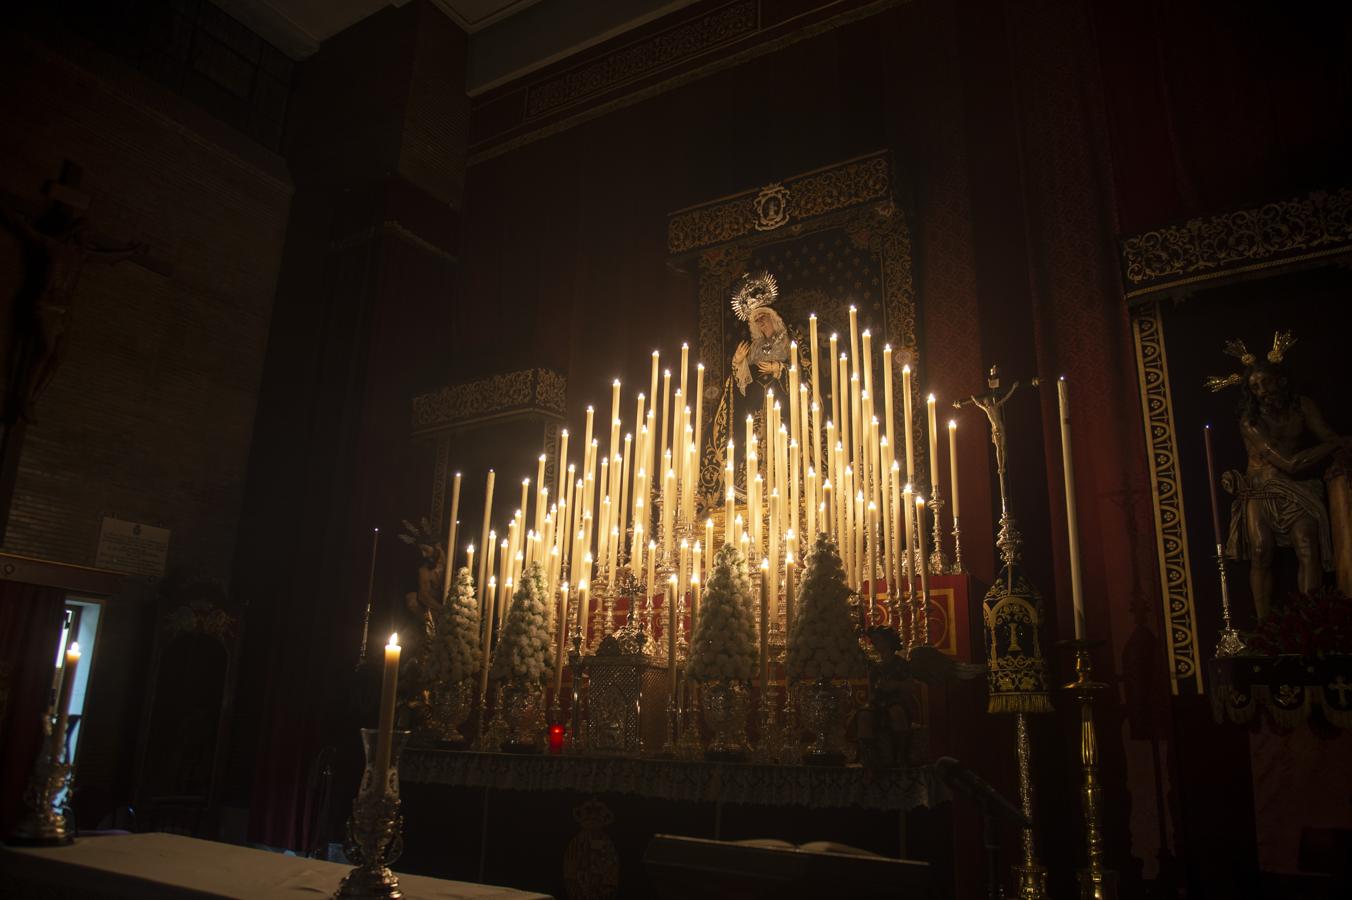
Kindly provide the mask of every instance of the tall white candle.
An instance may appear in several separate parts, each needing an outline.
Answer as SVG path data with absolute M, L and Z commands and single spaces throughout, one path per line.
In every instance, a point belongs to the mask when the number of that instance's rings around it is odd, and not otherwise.
M 377 745 L 374 763 L 374 771 L 377 779 L 379 793 L 384 794 L 388 787 L 388 774 L 392 753 L 392 738 L 396 706 L 396 698 L 400 653 L 401 649 L 396 634 L 391 635 L 385 650 L 381 697 L 378 722 Z
M 937 447 L 938 441 L 936 418 L 936 396 L 931 392 L 927 397 L 927 420 L 930 479 L 931 493 L 939 482 L 939 471 Z
M 1064 470 L 1067 519 L 1075 639 L 1083 641 L 1086 637 L 1085 614 L 1082 593 L 1082 577 L 1074 481 L 1074 472 L 1067 382 L 1062 376 L 1058 381 L 1058 395 L 1061 426 L 1061 438 Z
M 952 514 L 955 520 L 960 516 L 957 442 L 957 424 L 955 418 L 948 421 L 950 465 L 950 487 Z

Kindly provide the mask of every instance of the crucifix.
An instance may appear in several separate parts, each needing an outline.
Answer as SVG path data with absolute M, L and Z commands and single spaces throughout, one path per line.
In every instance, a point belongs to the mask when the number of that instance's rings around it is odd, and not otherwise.
M 975 406 L 987 416 L 991 429 L 991 439 L 995 452 L 1001 507 L 1000 527 L 997 543 L 1002 560 L 1010 569 L 1018 561 L 1021 538 L 1008 511 L 1008 497 L 1006 483 L 1007 436 L 1002 408 L 1020 386 L 1020 382 L 1016 381 L 1002 391 L 998 365 L 992 365 L 988 372 L 987 382 L 989 393 L 979 396 L 973 395 L 966 399 L 954 402 L 954 408 L 960 409 L 965 406 Z M 1033 379 L 1033 386 L 1037 387 L 1037 379 Z M 1010 575 L 1012 588 L 1012 570 Z
M 65 160 L 59 181 L 49 182 L 43 190 L 50 202 L 45 212 L 31 218 L 5 206 L 0 206 L 0 216 L 24 247 L 25 280 L 15 299 L 17 328 L 11 345 L 4 415 L 5 423 L 34 422 L 35 404 L 52 379 L 60 363 L 76 290 L 86 263 L 112 264 L 144 254 L 145 246 L 135 242 L 119 247 L 105 245 L 90 229 L 84 215 L 91 198 L 79 190 L 81 170 L 77 165 Z
M 146 247 L 136 242 L 114 246 L 92 231 L 85 217 L 91 198 L 80 189 L 81 167 L 66 159 L 57 180 L 45 183 L 43 190 L 49 205 L 40 213 L 31 217 L 0 202 L 0 220 L 21 244 L 23 272 L 21 284 L 12 301 L 13 329 L 6 361 L 3 407 L 0 413 L 0 532 L 6 522 L 26 426 L 35 424 L 36 403 L 51 382 L 61 362 L 76 292 L 86 264 L 112 264 L 144 255 Z

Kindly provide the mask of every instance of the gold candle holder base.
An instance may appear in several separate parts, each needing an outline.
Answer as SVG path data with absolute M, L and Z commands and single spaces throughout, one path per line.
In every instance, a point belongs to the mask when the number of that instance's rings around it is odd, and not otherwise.
M 1096 694 L 1107 688 L 1107 684 L 1093 681 L 1090 649 L 1102 645 L 1102 641 L 1072 640 L 1058 643 L 1074 652 L 1075 679 L 1062 686 L 1079 700 L 1081 713 L 1081 752 L 1083 779 L 1081 790 L 1085 827 L 1087 866 L 1078 872 L 1080 900 L 1117 900 L 1117 875 L 1104 866 L 1101 824 L 1102 792 L 1098 775 L 1098 753 L 1093 717 L 1093 702 Z
M 1021 864 L 1014 867 L 1016 889 L 1015 896 L 1021 900 L 1044 900 L 1047 896 L 1047 869 L 1037 860 L 1034 831 L 1030 825 L 1021 829 Z M 1028 713 L 1015 713 L 1020 810 L 1030 824 L 1034 819 L 1034 805 L 1035 795 L 1032 777 L 1031 750 L 1031 739 L 1028 727 Z
M 403 896 L 397 876 L 388 867 L 401 856 L 403 846 L 403 821 L 400 810 L 398 766 L 400 754 L 411 732 L 393 731 L 388 771 L 381 773 L 376 771 L 374 761 L 378 736 L 377 729 L 364 728 L 361 732 L 367 763 L 348 823 L 344 851 L 354 867 L 340 884 L 333 900 L 401 900 Z

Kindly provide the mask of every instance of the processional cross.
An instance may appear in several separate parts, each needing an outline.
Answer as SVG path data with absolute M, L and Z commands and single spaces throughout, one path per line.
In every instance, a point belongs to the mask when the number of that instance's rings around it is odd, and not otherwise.
M 991 441 L 994 446 L 1001 503 L 1000 528 L 997 543 L 1003 563 L 1011 567 L 1018 561 L 1021 538 L 1009 514 L 1006 480 L 1007 437 L 1002 408 L 1020 386 L 1020 382 L 1016 381 L 1002 391 L 998 365 L 992 365 L 988 371 L 987 384 L 991 392 L 980 396 L 973 395 L 964 400 L 954 402 L 954 408 L 960 409 L 968 405 L 978 407 L 987 416 L 991 427 Z M 1033 385 L 1037 387 L 1037 380 L 1033 379 Z

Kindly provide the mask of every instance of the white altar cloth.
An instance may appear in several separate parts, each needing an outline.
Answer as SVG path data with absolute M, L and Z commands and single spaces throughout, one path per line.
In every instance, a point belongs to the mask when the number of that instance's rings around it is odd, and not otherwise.
M 78 838 L 72 846 L 44 848 L 0 847 L 0 895 L 17 900 L 44 898 L 185 900 L 323 900 L 332 896 L 350 866 L 162 833 L 147 833 Z M 407 900 L 550 900 L 548 896 L 499 887 L 400 874 L 400 885 Z

